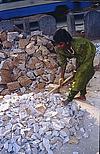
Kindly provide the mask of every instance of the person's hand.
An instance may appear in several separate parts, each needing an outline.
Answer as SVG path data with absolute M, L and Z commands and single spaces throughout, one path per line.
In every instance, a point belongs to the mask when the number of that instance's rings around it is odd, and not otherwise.
M 59 85 L 61 86 L 64 81 L 64 78 L 60 78 L 59 81 Z
M 76 72 L 76 70 L 74 70 L 73 73 L 73 78 L 75 76 Z

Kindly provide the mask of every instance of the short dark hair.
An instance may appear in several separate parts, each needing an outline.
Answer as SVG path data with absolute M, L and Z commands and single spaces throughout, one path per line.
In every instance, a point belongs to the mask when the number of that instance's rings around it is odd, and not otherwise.
M 69 33 L 69 32 L 64 29 L 60 29 L 56 31 L 53 37 L 54 42 L 57 44 L 59 44 L 60 42 L 64 42 L 67 43 L 65 42 L 71 43 L 72 39 L 72 37 Z

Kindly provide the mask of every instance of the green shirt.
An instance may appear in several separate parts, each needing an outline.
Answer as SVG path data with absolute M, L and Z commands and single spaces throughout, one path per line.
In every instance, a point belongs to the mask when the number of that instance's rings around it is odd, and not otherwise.
M 75 57 L 76 59 L 76 63 L 77 71 L 75 75 L 74 81 L 75 81 L 73 85 L 72 86 L 72 90 L 76 91 L 84 89 L 86 85 L 90 79 L 93 75 L 94 71 L 93 64 L 93 62 L 95 55 L 96 50 L 94 45 L 87 39 L 79 37 L 76 38 L 75 37 L 71 43 L 72 44 L 72 48 L 74 51 L 74 55 L 71 54 L 65 50 L 58 48 L 57 47 L 56 54 L 57 52 L 58 61 L 61 67 L 65 66 L 65 65 L 67 62 L 67 58 L 72 59 L 70 58 Z

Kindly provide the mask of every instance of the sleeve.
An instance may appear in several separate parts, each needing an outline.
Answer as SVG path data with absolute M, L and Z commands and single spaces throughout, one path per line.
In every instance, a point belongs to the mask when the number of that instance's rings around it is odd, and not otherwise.
M 63 49 L 59 47 L 56 47 L 55 50 L 57 55 L 57 59 L 58 63 L 62 68 L 66 66 L 64 65 L 67 65 L 68 59 L 69 59 L 73 58 L 72 54 L 70 52 Z
M 89 71 L 93 65 L 93 61 L 95 56 L 95 50 L 96 52 L 94 45 L 92 43 L 88 42 L 87 42 L 82 46 L 81 47 L 79 52 L 81 53 L 84 52 L 83 56 L 84 55 L 82 58 L 83 58 L 81 62 L 81 64 L 77 70 L 79 72 L 78 75 L 79 73 L 78 79 L 82 74 L 86 75 L 84 74 L 88 74 Z
M 93 62 L 95 55 L 96 50 L 94 45 L 90 42 L 87 41 L 85 44 L 81 45 L 80 49 L 80 53 L 83 52 L 85 53 L 85 58 L 83 60 L 83 64 L 91 62 Z
M 67 63 L 67 55 L 64 50 L 58 47 L 55 47 L 55 49 L 57 56 L 57 61 L 60 67 L 61 65 L 62 69 Z

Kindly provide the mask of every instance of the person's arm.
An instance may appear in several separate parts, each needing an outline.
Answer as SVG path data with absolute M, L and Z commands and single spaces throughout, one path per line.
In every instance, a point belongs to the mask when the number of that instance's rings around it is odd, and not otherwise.
M 60 70 L 61 76 L 62 81 L 64 81 L 64 76 L 66 68 L 67 63 L 64 63 L 66 64 L 62 67 L 61 68 L 61 72 Z
M 57 61 L 59 66 L 61 67 L 60 72 L 61 75 L 60 75 L 62 79 L 62 82 L 64 80 L 64 76 L 66 68 L 67 62 L 67 55 L 64 50 L 58 47 L 59 48 L 55 48 L 55 49 L 57 56 Z

